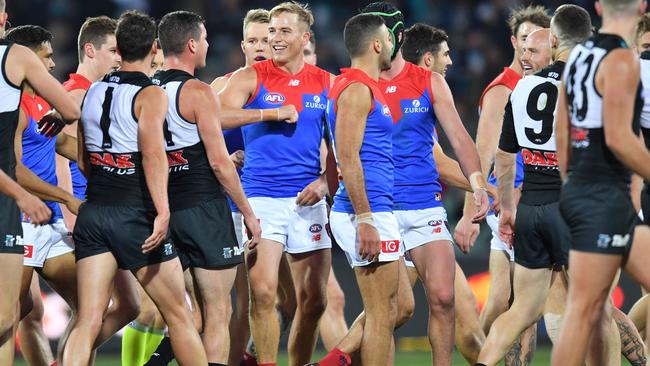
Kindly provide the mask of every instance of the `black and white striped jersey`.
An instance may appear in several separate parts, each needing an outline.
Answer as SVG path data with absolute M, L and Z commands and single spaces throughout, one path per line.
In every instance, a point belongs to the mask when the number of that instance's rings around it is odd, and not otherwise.
M 556 145 L 554 131 L 555 114 L 558 97 L 558 90 L 565 63 L 558 61 L 534 74 L 521 79 L 511 94 L 505 109 L 504 120 L 498 148 L 504 151 L 512 153 L 521 152 L 524 165 L 524 175 L 521 202 L 533 205 L 550 203 L 559 200 L 559 194 L 561 183 L 556 155 Z
M 571 125 L 571 142 L 572 148 L 569 169 L 569 173 L 597 181 L 617 181 L 627 183 L 630 178 L 630 172 L 614 155 L 606 145 L 603 127 L 603 99 L 596 87 L 596 73 L 604 58 L 612 51 L 618 48 L 628 48 L 626 42 L 617 35 L 598 33 L 583 43 L 576 46 L 570 54 L 563 77 L 566 89 L 566 94 Z M 639 133 L 639 121 L 641 109 L 643 103 L 641 97 L 641 84 L 640 82 L 635 103 L 632 127 L 635 133 Z M 616 79 L 618 75 L 606 75 L 605 77 Z
M 151 81 L 143 72 L 124 72 L 118 71 L 105 76 L 102 80 L 93 84 L 88 90 L 83 102 L 80 122 L 83 128 L 84 143 L 90 159 L 90 170 L 86 194 L 88 201 L 101 204 L 123 206 L 142 205 L 152 207 L 151 198 L 145 180 L 142 164 L 142 157 L 138 144 L 138 122 L 134 109 L 136 97 L 145 88 L 153 85 Z
M 195 121 L 191 121 L 182 116 L 179 110 L 179 102 L 181 89 L 188 80 L 194 79 L 193 75 L 181 70 L 172 69 L 157 72 L 152 79 L 153 83 L 161 86 L 165 91 L 169 101 L 164 130 L 169 166 L 169 193 L 170 207 L 172 211 L 195 206 L 210 199 L 219 198 L 225 198 L 222 186 L 216 178 L 212 170 Z
M 13 44 L 4 40 L 0 40 L 0 54 L 2 74 L 0 78 L 0 169 L 15 180 L 15 168 L 16 164 L 14 148 L 14 139 L 18 121 L 18 114 L 21 95 L 21 90 L 20 86 L 14 85 L 8 80 L 6 70 L 6 64 L 9 51 Z

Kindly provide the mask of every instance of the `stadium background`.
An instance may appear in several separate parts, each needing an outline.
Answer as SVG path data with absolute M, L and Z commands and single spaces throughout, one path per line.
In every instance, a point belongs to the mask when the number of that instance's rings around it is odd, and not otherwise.
M 270 8 L 280 1 L 240 0 L 104 0 L 93 1 L 76 0 L 8 0 L 7 9 L 12 25 L 36 24 L 46 27 L 54 34 L 53 46 L 56 65 L 54 75 L 62 82 L 77 66 L 76 36 L 80 26 L 87 16 L 106 15 L 117 17 L 125 9 L 137 9 L 145 11 L 158 20 L 169 11 L 182 9 L 195 11 L 205 17 L 210 45 L 207 66 L 197 74 L 201 79 L 208 82 L 242 65 L 244 60 L 239 46 L 242 35 L 242 19 L 248 9 L 259 7 Z M 424 22 L 445 29 L 450 37 L 449 43 L 453 65 L 447 73 L 447 79 L 454 94 L 458 110 L 470 134 L 474 137 L 478 120 L 477 105 L 482 89 L 511 61 L 510 31 L 505 23 L 511 8 L 531 3 L 512 0 L 475 1 L 469 0 L 444 1 L 434 0 L 399 0 L 393 2 L 404 12 L 407 27 L 417 22 Z M 345 21 L 370 1 L 314 0 L 309 2 L 314 14 L 319 66 L 335 74 L 350 63 L 342 42 L 342 32 Z M 470 255 L 457 252 L 457 258 L 468 277 L 480 304 L 486 299 L 489 280 L 487 273 L 487 257 L 489 250 L 489 228 L 483 224 L 479 238 Z M 418 284 L 416 288 L 416 311 L 413 319 L 396 332 L 398 349 L 403 352 L 428 350 L 428 342 L 426 338 L 427 308 L 422 286 Z M 333 256 L 335 272 L 346 295 L 346 318 L 350 324 L 361 309 L 361 302 L 352 272 L 349 268 L 342 253 L 336 248 Z M 65 327 L 67 315 L 64 302 L 57 295 L 46 293 L 45 297 L 46 311 L 45 325 L 47 334 L 54 340 L 58 337 Z M 627 311 L 640 294 L 638 287 L 624 276 L 614 296 L 616 304 Z M 446 189 L 444 198 L 451 225 L 455 225 L 461 214 L 462 194 L 454 189 Z M 118 352 L 120 344 L 119 339 L 115 338 L 102 349 L 102 355 Z M 567 1 L 551 0 L 532 2 L 545 6 L 551 11 Z M 592 1 L 581 0 L 570 2 L 583 6 L 595 16 Z M 444 133 L 440 130 L 441 142 L 447 154 L 453 155 L 445 141 Z M 541 324 L 539 342 L 549 344 Z M 546 356 L 542 353 L 537 358 L 541 362 Z M 415 360 L 404 364 L 417 364 Z

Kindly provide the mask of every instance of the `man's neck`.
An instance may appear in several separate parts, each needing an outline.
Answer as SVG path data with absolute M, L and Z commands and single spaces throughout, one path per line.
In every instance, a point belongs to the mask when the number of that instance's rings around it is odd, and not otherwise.
M 509 64 L 509 68 L 513 69 L 517 74 L 522 75 L 523 75 L 523 69 L 518 59 L 518 56 L 516 52 L 514 53 L 513 59 L 510 65 Z
M 79 64 L 76 73 L 84 77 L 91 82 L 95 82 L 102 78 L 104 75 L 100 72 L 88 62 L 89 63 L 83 63 Z
M 195 72 L 195 67 L 194 63 L 189 61 L 182 57 L 176 56 L 171 56 L 169 57 L 165 57 L 164 62 L 164 69 L 167 70 L 173 69 L 187 72 L 189 74 L 194 76 Z
M 558 61 L 567 63 L 566 62 L 571 52 L 572 48 L 567 47 L 557 48 L 556 54 L 555 52 L 552 62 L 558 62 Z
M 277 62 L 274 58 L 273 61 L 274 65 L 284 71 L 292 75 L 298 74 L 304 67 L 305 63 L 302 54 L 295 58 L 282 63 Z
M 361 70 L 374 80 L 378 81 L 380 75 L 380 71 L 377 65 L 376 60 L 372 60 L 363 57 L 361 58 L 352 59 L 351 68 L 353 68 Z
M 129 72 L 140 72 L 146 74 L 150 71 L 151 67 L 151 58 L 147 57 L 146 59 L 133 62 L 127 62 L 123 61 L 121 66 L 120 71 Z
M 617 16 L 614 17 L 610 16 L 603 16 L 603 26 L 600 28 L 599 33 L 603 33 L 617 35 L 624 39 L 629 46 L 633 45 L 635 37 L 637 23 L 635 19 L 631 17 Z
M 391 80 L 401 73 L 405 66 L 406 66 L 406 62 L 403 58 L 401 51 L 398 52 L 394 60 L 392 60 L 390 69 L 381 71 L 380 77 L 386 80 Z

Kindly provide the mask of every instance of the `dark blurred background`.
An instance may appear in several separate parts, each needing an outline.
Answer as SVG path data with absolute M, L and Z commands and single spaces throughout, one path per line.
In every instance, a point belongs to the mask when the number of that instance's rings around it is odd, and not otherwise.
M 247 9 L 261 7 L 270 8 L 281 1 L 241 0 L 53 0 L 8 0 L 7 9 L 12 25 L 37 24 L 45 27 L 54 33 L 53 45 L 56 65 L 55 76 L 62 81 L 77 68 L 76 37 L 81 24 L 87 16 L 106 15 L 116 17 L 126 9 L 139 9 L 158 19 L 168 12 L 181 9 L 195 11 L 206 18 L 210 45 L 207 67 L 198 74 L 206 83 L 244 64 L 240 44 L 242 36 L 242 21 Z M 474 137 L 478 118 L 477 107 L 479 97 L 484 87 L 511 62 L 512 54 L 509 29 L 505 24 L 511 8 L 531 3 L 512 0 L 475 1 L 465 0 L 443 1 L 435 0 L 392 0 L 405 14 L 407 27 L 416 22 L 423 22 L 445 29 L 450 37 L 453 65 L 446 76 L 455 98 L 458 110 L 470 134 Z M 341 39 L 344 22 L 370 1 L 326 0 L 308 1 L 314 13 L 319 66 L 336 74 L 341 67 L 346 67 L 350 64 Z M 469 277 L 480 304 L 487 293 L 487 255 L 489 251 L 489 228 L 484 224 L 478 241 L 470 255 L 457 254 L 459 262 Z M 341 252 L 337 248 L 334 252 L 335 271 L 347 296 L 346 315 L 349 323 L 354 319 L 361 306 L 353 276 Z M 426 336 L 427 313 L 422 288 L 418 285 L 416 296 L 418 305 L 414 319 L 398 331 L 408 345 L 410 337 Z M 459 220 L 462 204 L 462 193 L 449 188 L 445 193 L 445 204 L 452 227 Z M 638 287 L 624 277 L 623 290 L 619 290 L 617 303 L 628 310 L 638 296 Z M 550 13 L 566 1 L 551 0 L 532 2 L 547 6 Z M 589 11 L 598 26 L 592 1 L 574 1 Z M 442 145 L 449 155 L 454 156 L 446 144 L 443 131 L 439 131 Z M 416 348 L 427 347 L 425 339 L 419 338 Z M 57 330 L 49 334 L 53 335 L 64 327 L 65 323 L 57 320 Z M 108 347 L 115 349 L 120 345 L 115 342 Z

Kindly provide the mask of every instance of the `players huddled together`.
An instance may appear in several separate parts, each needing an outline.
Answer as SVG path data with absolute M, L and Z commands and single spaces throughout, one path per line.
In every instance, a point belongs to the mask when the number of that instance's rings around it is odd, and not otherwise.
M 17 328 L 23 356 L 30 365 L 93 365 L 97 348 L 123 327 L 122 365 L 168 365 L 174 358 L 180 365 L 276 365 L 280 337 L 287 332 L 289 366 L 394 365 L 394 331 L 410 319 L 416 306 L 412 289 L 418 279 L 423 283 L 429 312 L 428 333 L 433 365 L 451 365 L 454 345 L 470 365 L 530 365 L 536 346 L 536 324 L 542 316 L 553 345 L 552 365 L 615 365 L 624 356 L 632 365 L 646 365 L 648 297 L 642 297 L 627 316 L 608 300 L 622 268 L 645 289 L 650 288 L 650 188 L 650 31 L 645 0 L 601 0 L 594 3 L 603 26 L 595 33 L 589 13 L 579 5 L 563 4 L 552 13 L 539 5 L 513 9 L 509 21 L 514 58 L 481 94 L 476 144 L 465 128 L 444 75 L 452 64 L 448 33 L 421 22 L 408 27 L 402 12 L 390 2 L 372 2 L 350 17 L 341 33 L 352 64 L 335 76 L 318 67 L 313 15 L 307 3 L 283 2 L 270 9 L 251 9 L 243 20 L 242 50 L 246 65 L 207 84 L 194 75 L 205 66 L 209 44 L 204 17 L 189 11 L 170 12 L 157 22 L 142 12 L 128 11 L 115 20 L 105 16 L 87 18 L 78 34 L 79 66 L 63 85 L 53 78 L 52 33 L 39 25 L 22 25 L 6 30 L 5 0 L 0 0 L 1 57 L 0 98 L 0 297 L 0 365 L 13 365 Z M 489 297 L 482 313 L 455 256 L 454 243 L 464 253 L 471 251 L 484 219 L 492 229 Z M 54 355 L 42 327 L 43 310 L 39 277 L 63 298 L 72 310 L 70 322 Z M 345 298 L 331 267 L 332 242 L 340 246 L 354 270 L 364 309 L 349 327 L 343 315 Z M 467 191 L 463 214 L 452 233 L 442 202 L 443 184 Z M 436 139 L 441 126 L 457 160 L 447 156 Z M 310 364 L 319 334 L 328 352 L 323 359 Z

